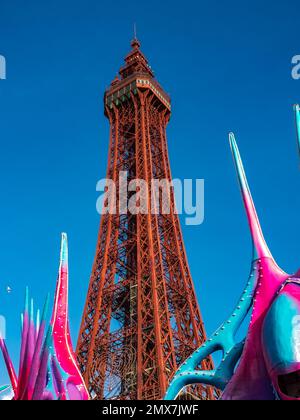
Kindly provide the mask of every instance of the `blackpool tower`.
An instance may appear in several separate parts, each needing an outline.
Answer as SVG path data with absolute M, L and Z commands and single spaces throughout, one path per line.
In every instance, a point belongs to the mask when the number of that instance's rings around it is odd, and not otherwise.
M 204 327 L 197 301 L 186 255 L 178 216 L 175 209 L 174 190 L 169 191 L 169 212 L 162 212 L 161 194 L 156 198 L 158 211 L 137 211 L 123 210 L 127 203 L 121 203 L 120 173 L 126 173 L 129 181 L 141 179 L 148 185 L 147 203 L 154 199 L 151 193 L 152 179 L 172 181 L 167 146 L 166 129 L 171 113 L 170 98 L 156 80 L 146 58 L 140 49 L 140 43 L 135 37 L 131 44 L 132 49 L 125 59 L 125 64 L 106 92 L 104 98 L 105 114 L 110 124 L 110 136 L 107 178 L 115 182 L 116 192 L 115 212 L 110 209 L 102 215 L 95 257 L 77 345 L 77 355 L 80 368 L 92 399 L 129 399 L 152 400 L 162 399 L 169 383 L 177 369 L 206 339 Z M 186 390 L 181 398 L 214 399 L 214 393 L 211 388 L 198 385 Z M 201 369 L 212 369 L 212 361 L 209 357 L 201 365 Z

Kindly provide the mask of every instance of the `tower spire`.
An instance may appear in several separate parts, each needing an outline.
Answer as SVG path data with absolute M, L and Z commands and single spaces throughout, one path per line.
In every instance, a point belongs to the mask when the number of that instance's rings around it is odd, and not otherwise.
M 147 73 L 150 77 L 154 77 L 153 73 L 147 59 L 140 49 L 141 44 L 137 38 L 136 31 L 136 27 L 134 23 L 134 37 L 131 42 L 132 49 L 125 58 L 125 66 L 121 67 L 119 72 L 122 80 L 126 78 L 133 75 L 135 73 Z
M 131 40 L 131 45 L 134 50 L 139 50 L 140 46 L 140 43 L 137 37 L 137 30 L 136 23 L 134 23 L 133 28 L 133 37 L 134 35 L 132 42 Z

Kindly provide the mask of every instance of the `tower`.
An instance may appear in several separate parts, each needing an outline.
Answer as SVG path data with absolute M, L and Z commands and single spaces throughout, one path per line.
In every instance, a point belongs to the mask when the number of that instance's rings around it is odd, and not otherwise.
M 178 367 L 206 338 L 203 324 L 197 302 L 186 255 L 178 216 L 175 211 L 174 190 L 170 188 L 169 201 L 170 212 L 162 212 L 162 195 L 153 197 L 151 193 L 152 179 L 172 181 L 167 149 L 166 128 L 171 112 L 170 99 L 156 80 L 146 58 L 140 49 L 140 43 L 135 37 L 131 44 L 132 50 L 125 58 L 125 64 L 106 92 L 104 98 L 105 114 L 110 124 L 110 137 L 107 179 L 114 180 L 116 187 L 116 212 L 108 211 L 102 215 L 96 253 L 77 346 L 78 362 L 92 398 L 103 399 L 160 399 L 164 396 L 167 386 Z M 155 204 L 159 211 L 144 211 L 142 204 L 139 212 L 122 211 L 121 195 L 123 187 L 119 179 L 120 172 L 127 172 L 128 182 L 138 179 L 144 180 L 148 189 L 144 191 L 146 202 Z M 197 386 L 186 392 L 194 398 L 207 399 L 213 398 L 212 388 Z M 202 363 L 202 369 L 212 368 L 211 358 Z M 127 202 L 134 192 L 128 192 Z

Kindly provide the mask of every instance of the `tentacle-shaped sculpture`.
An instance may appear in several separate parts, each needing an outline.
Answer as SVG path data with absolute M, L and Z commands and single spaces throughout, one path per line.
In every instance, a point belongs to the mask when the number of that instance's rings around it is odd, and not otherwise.
M 269 379 L 262 349 L 261 338 L 264 318 L 281 285 L 289 276 L 280 269 L 275 262 L 265 242 L 249 189 L 240 156 L 233 134 L 230 134 L 230 142 L 247 215 L 253 243 L 253 271 L 252 275 L 256 278 L 251 319 L 243 353 L 235 374 L 223 393 L 223 399 L 274 399 L 273 387 Z
M 263 235 L 257 214 L 251 194 L 244 169 L 240 154 L 235 140 L 234 134 L 230 132 L 229 136 L 229 140 L 232 153 L 240 187 L 243 200 L 246 212 L 251 234 L 253 246 L 253 260 L 256 260 L 260 258 L 273 258 L 268 248 Z
M 25 400 L 58 399 L 62 400 L 73 399 L 87 400 L 89 396 L 78 368 L 70 339 L 68 316 L 68 257 L 67 238 L 66 234 L 62 234 L 59 272 L 55 296 L 55 301 L 51 321 L 48 327 L 46 322 L 49 303 L 49 296 L 47 297 L 41 319 L 38 311 L 35 325 L 33 303 L 32 299 L 29 306 L 29 292 L 26 288 L 24 313 L 22 315 L 22 339 L 21 343 L 19 373 L 17 377 L 4 341 L 0 336 L 0 345 L 11 381 L 14 399 Z M 0 392 L 7 390 L 5 386 Z
M 252 306 L 254 294 L 260 278 L 260 273 L 258 261 L 258 257 L 271 258 L 271 254 L 264 240 L 254 205 L 248 185 L 240 156 L 233 134 L 230 132 L 230 143 L 232 152 L 238 175 L 240 185 L 252 236 L 253 244 L 253 260 L 252 267 L 248 281 L 239 301 L 233 312 L 229 318 L 198 351 L 192 354 L 180 368 L 171 383 L 165 399 L 174 399 L 185 385 L 193 383 L 203 383 L 213 385 L 223 390 L 228 384 L 233 375 L 234 369 L 243 351 L 244 343 L 235 343 L 235 336 L 239 328 L 243 322 Z M 202 377 L 204 373 L 196 369 L 206 357 L 219 349 L 224 353 L 220 365 L 217 369 L 206 374 L 206 379 L 204 382 Z
M 172 381 L 164 399 L 175 399 L 184 386 L 199 383 L 213 385 L 223 390 L 222 399 L 233 400 L 260 399 L 300 399 L 300 353 L 299 349 L 300 337 L 300 283 L 298 277 L 300 270 L 295 276 L 290 276 L 280 269 L 274 260 L 265 242 L 247 181 L 239 151 L 233 134 L 230 132 L 229 139 L 253 242 L 253 254 L 251 271 L 246 287 L 238 304 L 230 317 L 203 346 L 193 353 L 179 369 Z M 207 373 L 197 369 L 205 358 L 217 350 L 221 350 L 224 356 L 218 368 Z M 250 310 L 252 310 L 251 319 L 247 336 L 244 343 L 235 343 L 235 334 Z M 300 132 L 300 116 L 298 107 L 296 111 L 298 136 Z

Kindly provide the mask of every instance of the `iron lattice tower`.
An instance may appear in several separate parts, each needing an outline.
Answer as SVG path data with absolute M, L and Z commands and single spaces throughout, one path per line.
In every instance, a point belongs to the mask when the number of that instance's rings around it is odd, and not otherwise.
M 166 137 L 166 128 L 171 112 L 170 99 L 155 79 L 147 60 L 141 51 L 139 42 L 136 38 L 131 42 L 132 49 L 125 59 L 125 64 L 104 95 L 105 113 L 110 123 L 110 139 L 107 178 L 115 181 L 117 188 L 117 214 L 102 214 L 96 253 L 77 346 L 78 361 L 92 398 L 103 399 L 161 399 L 164 395 L 169 382 L 180 364 L 200 345 L 205 341 L 206 337 L 187 260 L 178 216 L 174 210 L 175 205 L 173 190 L 170 191 L 170 214 L 141 214 L 120 213 L 119 208 L 119 171 L 127 171 L 128 182 L 134 179 L 144 179 L 148 184 L 150 201 L 151 179 L 171 179 Z M 214 394 L 211 388 L 197 386 L 187 392 L 195 398 L 213 399 Z M 212 369 L 212 359 L 206 359 L 202 365 L 202 369 Z

